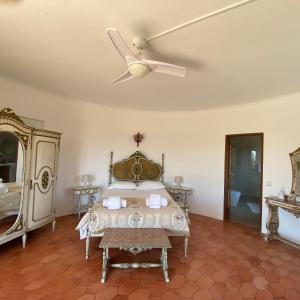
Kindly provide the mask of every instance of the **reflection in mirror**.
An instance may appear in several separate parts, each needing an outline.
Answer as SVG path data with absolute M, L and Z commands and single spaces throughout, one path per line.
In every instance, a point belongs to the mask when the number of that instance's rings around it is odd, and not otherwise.
M 298 149 L 291 153 L 290 154 L 291 161 L 292 165 L 292 175 L 293 173 L 292 180 L 292 186 L 290 198 L 296 205 L 300 205 L 300 148 L 298 148 Z
M 23 185 L 23 179 L 24 157 L 23 148 L 17 136 L 8 132 L 0 132 L 0 235 L 4 233 L 13 226 L 19 214 L 21 205 Z
M 296 163 L 296 182 L 295 193 L 299 195 L 300 195 L 300 161 L 299 161 L 297 162 Z

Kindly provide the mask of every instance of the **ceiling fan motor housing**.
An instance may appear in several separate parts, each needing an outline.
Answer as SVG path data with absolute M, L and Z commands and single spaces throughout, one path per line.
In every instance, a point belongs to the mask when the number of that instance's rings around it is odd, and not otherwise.
M 143 47 L 144 49 L 147 43 L 145 39 L 141 37 L 137 37 L 132 40 L 133 46 L 139 50 L 143 49 Z

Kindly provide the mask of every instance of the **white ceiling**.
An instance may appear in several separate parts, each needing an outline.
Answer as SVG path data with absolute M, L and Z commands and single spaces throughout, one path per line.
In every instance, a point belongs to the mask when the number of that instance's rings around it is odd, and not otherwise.
M 106 105 L 149 110 L 191 110 L 231 105 L 300 91 L 300 0 L 257 0 L 250 4 L 183 29 L 153 41 L 148 50 L 143 51 L 145 58 L 161 60 L 187 67 L 187 75 L 184 79 L 158 74 L 149 74 L 146 78 L 132 80 L 121 84 L 114 84 L 110 81 L 126 70 L 124 63 L 111 43 L 105 32 L 106 27 L 116 27 L 129 43 L 137 34 L 147 37 L 189 20 L 238 1 L 239 0 L 191 0 L 187 1 L 175 0 L 54 0 L 0 0 L 0 74 L 39 88 L 65 96 Z

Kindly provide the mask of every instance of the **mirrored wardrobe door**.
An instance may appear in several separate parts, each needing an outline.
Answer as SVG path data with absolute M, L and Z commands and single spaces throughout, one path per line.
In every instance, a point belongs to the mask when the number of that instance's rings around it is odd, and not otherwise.
M 23 196 L 24 180 L 25 156 L 23 145 L 16 134 L 6 131 L 1 131 L 0 134 L 0 237 L 4 235 L 9 234 L 12 228 L 17 226 L 16 222 L 21 213 Z M 18 230 L 17 227 L 14 231 Z

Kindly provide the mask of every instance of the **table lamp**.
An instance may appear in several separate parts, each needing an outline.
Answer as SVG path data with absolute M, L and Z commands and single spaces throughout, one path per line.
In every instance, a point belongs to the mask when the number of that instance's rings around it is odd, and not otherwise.
M 181 187 L 181 185 L 183 182 L 183 177 L 181 176 L 175 176 L 174 180 L 177 186 L 177 187 Z
M 89 186 L 89 180 L 88 175 L 82 175 L 81 180 L 83 187 L 85 187 Z

